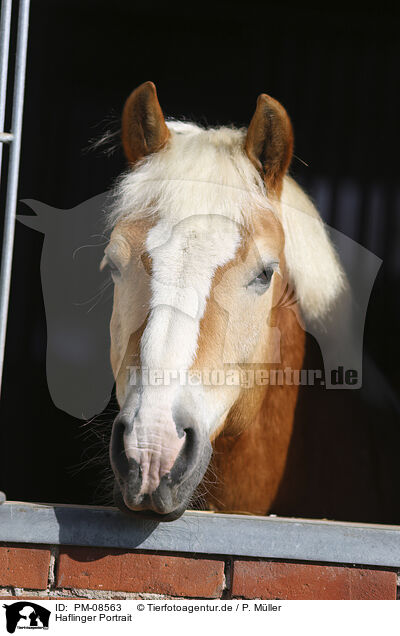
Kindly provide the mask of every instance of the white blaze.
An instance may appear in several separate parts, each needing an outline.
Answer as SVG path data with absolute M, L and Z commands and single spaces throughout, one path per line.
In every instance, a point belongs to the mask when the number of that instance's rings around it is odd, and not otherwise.
M 177 371 L 176 381 L 160 386 L 144 385 L 140 397 L 140 405 L 135 415 L 132 430 L 124 435 L 125 454 L 141 465 L 142 483 L 140 495 L 154 492 L 162 476 L 170 471 L 186 437 L 178 435 L 173 414 L 175 409 L 180 407 L 174 403 L 182 371 L 188 370 L 195 359 L 200 325 L 205 309 L 216 269 L 233 259 L 240 241 L 240 234 L 236 223 L 224 217 L 216 215 L 196 215 L 185 219 L 173 226 L 162 220 L 150 230 L 147 238 L 146 247 L 152 261 L 152 272 L 150 314 L 141 342 L 141 366 L 149 373 L 160 372 L 161 378 L 171 378 L 171 372 Z
M 215 270 L 234 258 L 240 239 L 239 230 L 237 224 L 224 217 L 216 215 L 197 215 L 186 218 L 172 227 L 165 222 L 160 222 L 150 230 L 147 240 L 147 248 L 152 260 L 152 288 L 151 309 L 148 324 L 143 335 L 141 349 L 142 365 L 151 369 L 188 369 L 194 361 L 196 352 L 200 321 L 203 317 Z

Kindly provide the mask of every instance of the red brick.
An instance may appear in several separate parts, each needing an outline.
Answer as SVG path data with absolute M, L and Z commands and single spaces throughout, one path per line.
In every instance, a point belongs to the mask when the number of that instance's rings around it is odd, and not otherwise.
M 217 598 L 221 595 L 224 582 L 224 561 L 189 558 L 185 557 L 134 553 L 130 552 L 126 553 L 121 550 L 112 550 L 72 547 L 74 548 L 63 548 L 60 553 L 56 585 L 60 587 L 87 589 L 161 594 L 171 596 Z
M 0 586 L 11 586 L 35 589 L 43 589 L 47 588 L 50 557 L 50 550 L 45 548 L 31 547 L 23 547 L 4 545 L 0 545 Z
M 69 600 L 69 601 L 77 599 L 87 599 L 87 596 L 83 597 L 75 596 L 71 597 L 53 596 L 43 595 L 45 596 L 35 596 L 28 592 L 15 596 L 0 596 L 0 600 L 30 600 L 40 602 L 40 600 Z
M 232 592 L 233 597 L 271 599 L 311 600 L 360 599 L 368 600 L 383 599 L 396 599 L 397 574 L 391 571 L 366 569 L 353 567 L 306 564 L 236 560 L 234 564 Z

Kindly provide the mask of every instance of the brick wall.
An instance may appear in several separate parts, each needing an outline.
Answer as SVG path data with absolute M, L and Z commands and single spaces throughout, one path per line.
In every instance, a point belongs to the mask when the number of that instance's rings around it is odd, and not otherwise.
M 132 598 L 194 598 L 217 599 L 243 598 L 278 599 L 396 599 L 397 573 L 393 569 L 313 563 L 305 563 L 259 559 L 249 559 L 227 556 L 199 556 L 171 553 L 156 553 L 97 548 L 17 544 L 4 544 L 0 545 L 0 598 L 95 598 L 117 599 Z

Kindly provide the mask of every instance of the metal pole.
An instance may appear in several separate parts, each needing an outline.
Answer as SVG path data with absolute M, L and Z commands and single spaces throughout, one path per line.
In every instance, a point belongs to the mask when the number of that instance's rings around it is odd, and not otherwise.
M 12 6 L 12 0 L 3 0 L 1 6 L 0 29 L 0 133 L 3 133 L 4 128 L 6 101 L 7 80 L 8 74 L 9 43 L 10 39 L 10 33 Z M 3 146 L 0 142 L 0 183 L 1 181 L 1 170 Z
M 7 321 L 11 274 L 17 197 L 23 109 L 28 33 L 30 0 L 20 0 L 18 19 L 18 27 L 14 84 L 12 123 L 13 140 L 10 146 L 10 153 L 8 171 L 7 194 L 6 198 L 4 228 L 0 281 L 0 386 L 2 378 Z

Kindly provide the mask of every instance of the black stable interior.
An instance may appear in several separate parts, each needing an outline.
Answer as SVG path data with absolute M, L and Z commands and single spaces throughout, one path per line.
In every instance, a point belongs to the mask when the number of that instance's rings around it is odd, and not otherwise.
M 248 125 L 259 93 L 267 92 L 282 102 L 292 118 L 296 139 L 292 173 L 318 202 L 325 220 L 384 259 L 370 299 L 365 332 L 365 348 L 393 392 L 399 384 L 399 223 L 398 144 L 400 97 L 396 82 L 399 60 L 399 15 L 378 5 L 353 10 L 351 6 L 274 2 L 260 4 L 249 2 L 240 8 L 220 1 L 210 5 L 134 3 L 127 0 L 56 0 L 32 0 L 19 197 L 36 199 L 58 208 L 70 208 L 110 187 L 126 164 L 119 148 L 111 155 L 86 148 L 107 129 L 118 130 L 121 108 L 130 91 L 145 80 L 154 80 L 165 115 L 211 124 Z M 39 269 L 43 236 L 17 223 L 1 411 L 0 444 L 0 486 L 9 499 L 84 504 L 111 502 L 107 444 L 115 403 L 90 426 L 67 415 L 53 406 L 46 384 L 46 324 Z M 308 450 L 302 461 L 310 461 L 309 484 L 325 479 L 327 498 L 312 504 L 310 491 L 299 491 L 295 506 L 290 496 L 286 508 L 275 512 L 303 516 L 343 518 L 348 521 L 400 522 L 400 503 L 396 490 L 400 431 L 397 406 L 377 390 L 376 394 L 354 396 L 355 403 L 330 395 L 329 409 L 337 409 L 336 424 L 327 425 L 321 439 L 316 439 L 314 426 L 295 433 Z M 343 195 L 347 188 L 357 196 L 350 216 L 343 215 Z M 328 408 L 312 397 L 310 418 Z M 374 485 L 364 478 L 366 463 L 375 475 Z M 353 505 L 340 504 L 350 488 Z M 30 214 L 21 201 L 17 213 Z M 356 406 L 368 397 L 366 410 Z M 1 195 L 4 202 L 4 178 Z

